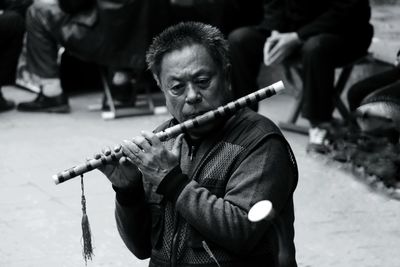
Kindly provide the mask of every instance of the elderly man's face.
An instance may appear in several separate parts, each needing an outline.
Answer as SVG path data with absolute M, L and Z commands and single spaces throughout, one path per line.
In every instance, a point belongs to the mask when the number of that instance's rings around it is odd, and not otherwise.
M 229 84 L 221 69 L 219 69 L 205 48 L 199 45 L 192 45 L 179 50 L 173 51 L 165 55 L 161 63 L 161 70 L 159 78 L 159 84 L 165 95 L 167 108 L 172 115 L 180 122 L 187 120 L 216 108 L 221 105 L 225 104 L 228 98 L 227 92 Z M 212 126 L 212 125 L 195 130 L 200 134 Z

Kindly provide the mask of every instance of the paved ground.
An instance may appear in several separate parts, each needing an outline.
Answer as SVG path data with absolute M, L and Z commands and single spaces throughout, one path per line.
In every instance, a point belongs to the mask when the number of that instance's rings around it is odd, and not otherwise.
M 80 184 L 78 179 L 55 186 L 51 178 L 52 175 L 83 161 L 104 146 L 116 144 L 127 137 L 133 136 L 143 129 L 149 130 L 167 118 L 167 115 L 125 118 L 112 121 L 103 121 L 98 113 L 88 111 L 86 106 L 100 100 L 99 92 L 71 97 L 72 113 L 68 115 L 22 113 L 15 111 L 0 114 L 0 215 L 0 266 L 8 267 L 63 266 L 68 267 L 85 266 L 81 254 L 81 233 Z M 296 233 L 297 257 L 299 265 L 305 267 L 344 266 L 355 267 L 378 266 L 393 267 L 400 266 L 400 202 L 386 198 L 369 190 L 352 176 L 341 170 L 305 153 L 306 137 L 301 135 L 285 133 L 294 150 L 300 167 L 300 181 L 295 195 L 296 213 Z M 146 266 L 147 261 L 139 261 L 125 248 L 117 233 L 113 216 L 113 193 L 107 180 L 96 170 L 85 176 L 88 211 L 94 239 L 95 257 L 87 266 Z M 286 117 L 293 101 L 291 97 L 283 95 L 263 101 L 260 112 L 277 121 Z M 29 93 L 13 88 L 6 88 L 5 95 L 18 101 L 28 100 L 34 96 Z
M 372 18 L 371 20 L 374 26 L 374 36 L 373 41 L 371 45 L 370 50 L 377 59 L 391 63 L 393 63 L 396 55 L 400 48 L 400 18 L 399 14 L 400 10 L 400 3 L 395 3 L 394 0 L 392 4 L 377 5 L 373 6 L 372 13 Z

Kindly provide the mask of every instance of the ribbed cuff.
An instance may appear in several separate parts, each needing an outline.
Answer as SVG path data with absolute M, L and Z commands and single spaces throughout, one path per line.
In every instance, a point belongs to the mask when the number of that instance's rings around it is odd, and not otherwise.
M 164 195 L 165 198 L 175 203 L 177 199 L 184 188 L 189 182 L 188 176 L 182 173 L 182 171 L 179 165 L 178 166 L 171 170 L 163 179 L 159 185 L 156 192 L 159 194 Z
M 112 186 L 112 187 L 116 193 L 116 198 L 118 202 L 121 206 L 130 206 L 137 202 L 144 200 L 145 196 L 142 182 L 140 181 L 141 182 L 137 184 L 133 187 L 127 188 L 119 188 L 113 185 Z

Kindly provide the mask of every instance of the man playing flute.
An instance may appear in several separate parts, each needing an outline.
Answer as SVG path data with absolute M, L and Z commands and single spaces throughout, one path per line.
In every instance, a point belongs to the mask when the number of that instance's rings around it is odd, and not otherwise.
M 119 232 L 128 249 L 139 259 L 150 258 L 150 266 L 296 266 L 294 239 L 294 217 L 293 194 L 297 184 L 297 167 L 291 148 L 275 124 L 263 116 L 247 108 L 243 108 L 230 117 L 219 118 L 205 125 L 201 125 L 165 142 L 161 142 L 154 133 L 145 132 L 129 141 L 125 141 L 116 151 L 123 150 L 124 156 L 117 161 L 99 168 L 110 180 L 116 193 L 116 206 L 115 215 Z M 230 63 L 228 45 L 220 31 L 212 26 L 195 22 L 184 22 L 168 28 L 153 40 L 146 57 L 147 63 L 166 99 L 166 105 L 173 118 L 158 127 L 157 132 L 214 109 L 231 101 Z M 250 222 L 247 217 L 250 208 L 256 203 L 267 198 L 274 205 L 274 218 L 257 222 Z M 114 152 L 105 148 L 103 152 L 106 156 Z

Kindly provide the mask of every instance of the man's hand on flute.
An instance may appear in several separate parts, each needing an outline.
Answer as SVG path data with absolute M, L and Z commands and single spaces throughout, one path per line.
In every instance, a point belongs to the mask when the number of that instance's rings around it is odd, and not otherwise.
M 143 179 L 157 187 L 165 176 L 174 168 L 179 165 L 180 159 L 180 150 L 182 142 L 183 134 L 180 134 L 175 141 L 171 150 L 168 150 L 154 133 L 142 131 L 142 135 L 134 138 L 130 141 L 125 140 L 122 145 L 123 152 L 126 157 L 138 167 L 143 176 Z
M 114 162 L 103 165 L 97 168 L 104 174 L 105 174 L 110 181 L 114 186 L 122 189 L 127 188 L 133 187 L 137 184 L 139 179 L 141 179 L 141 174 L 137 166 L 126 156 L 122 156 L 118 161 L 119 162 Z M 102 157 L 111 155 L 111 153 L 118 153 L 122 149 L 122 145 L 115 147 L 113 151 L 108 147 L 103 149 L 102 152 L 104 154 L 97 154 L 93 157 L 96 159 L 100 159 Z

